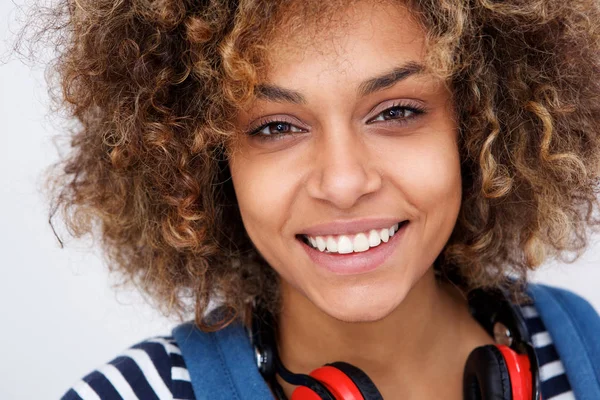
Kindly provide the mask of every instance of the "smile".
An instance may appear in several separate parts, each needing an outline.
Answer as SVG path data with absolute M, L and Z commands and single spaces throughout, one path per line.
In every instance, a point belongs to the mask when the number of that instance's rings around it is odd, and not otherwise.
M 373 271 L 386 262 L 393 254 L 407 232 L 409 221 L 402 221 L 387 228 L 371 230 L 351 235 L 326 235 L 318 236 L 298 235 L 297 239 L 312 262 L 323 270 L 336 275 L 353 275 Z M 338 247 L 330 247 L 332 242 Z M 330 248 L 337 250 L 330 252 Z M 368 247 L 365 249 L 365 241 Z
M 408 221 L 403 221 L 393 225 L 389 228 L 377 229 L 372 229 L 366 232 L 362 232 L 352 235 L 338 235 L 316 236 L 301 235 L 303 241 L 314 249 L 324 253 L 331 253 L 346 254 L 364 252 L 372 248 L 380 246 L 383 243 L 387 243 L 404 224 L 408 223 Z

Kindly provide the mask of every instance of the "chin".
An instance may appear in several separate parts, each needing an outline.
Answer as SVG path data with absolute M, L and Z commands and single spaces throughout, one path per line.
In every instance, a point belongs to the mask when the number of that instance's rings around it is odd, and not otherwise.
M 366 296 L 356 296 L 351 298 L 342 296 L 327 302 L 326 298 L 323 304 L 316 304 L 320 309 L 331 317 L 341 321 L 350 323 L 369 322 L 376 322 L 385 318 L 393 312 L 402 301 L 405 296 L 399 297 L 397 291 L 393 297 L 380 294 Z M 336 301 L 341 298 L 343 301 Z

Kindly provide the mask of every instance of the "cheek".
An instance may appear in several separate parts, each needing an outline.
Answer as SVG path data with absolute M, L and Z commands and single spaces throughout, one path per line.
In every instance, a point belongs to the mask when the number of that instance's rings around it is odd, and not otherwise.
M 452 135 L 439 132 L 441 134 L 417 135 L 404 141 L 393 147 L 388 147 L 389 151 L 394 151 L 396 155 L 386 154 L 386 160 L 393 160 L 386 167 L 395 185 L 401 190 L 407 201 L 415 207 L 417 212 L 425 212 L 429 214 L 441 212 L 452 215 L 457 213 L 460 206 L 461 192 L 460 161 L 457 146 Z
M 245 228 L 254 243 L 265 243 L 269 240 L 274 240 L 273 233 L 280 233 L 290 210 L 290 202 L 293 180 L 281 172 L 287 170 L 280 165 L 274 166 L 267 157 L 263 160 L 249 159 L 243 156 L 239 156 L 230 161 L 230 169 L 234 188 L 240 211 Z

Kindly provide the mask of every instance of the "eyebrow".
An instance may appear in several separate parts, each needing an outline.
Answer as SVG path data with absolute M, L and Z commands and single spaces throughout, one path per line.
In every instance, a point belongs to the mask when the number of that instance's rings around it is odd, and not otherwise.
M 360 96 L 365 96 L 392 86 L 401 81 L 409 77 L 423 72 L 425 69 L 424 65 L 414 62 L 409 62 L 401 66 L 395 68 L 378 76 L 368 79 L 360 84 L 358 88 L 358 92 Z M 307 104 L 306 98 L 300 92 L 275 85 L 269 84 L 259 84 L 256 89 L 256 94 L 258 98 L 269 101 L 290 103 L 295 104 Z

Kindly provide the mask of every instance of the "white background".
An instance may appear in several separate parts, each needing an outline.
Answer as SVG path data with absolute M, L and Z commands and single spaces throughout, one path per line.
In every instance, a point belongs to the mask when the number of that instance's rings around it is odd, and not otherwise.
M 16 6 L 11 0 L 0 0 L 0 60 L 5 60 L 0 65 L 0 277 L 0 399 L 56 399 L 79 378 L 91 370 L 108 361 L 125 348 L 147 337 L 168 333 L 177 321 L 160 316 L 134 291 L 126 289 L 112 290 L 110 286 L 114 281 L 107 274 L 98 252 L 89 244 L 72 240 L 61 250 L 47 222 L 49 204 L 39 191 L 43 183 L 42 173 L 58 156 L 51 139 L 58 129 L 49 122 L 47 106 L 48 102 L 42 68 L 32 69 L 13 57 L 7 60 L 6 54 L 18 28 Z M 600 254 L 599 238 L 593 238 L 591 248 L 576 264 L 545 266 L 536 275 L 535 280 L 574 290 L 588 299 L 596 308 L 600 310 L 600 294 L 597 290 L 600 274 L 597 264 Z

